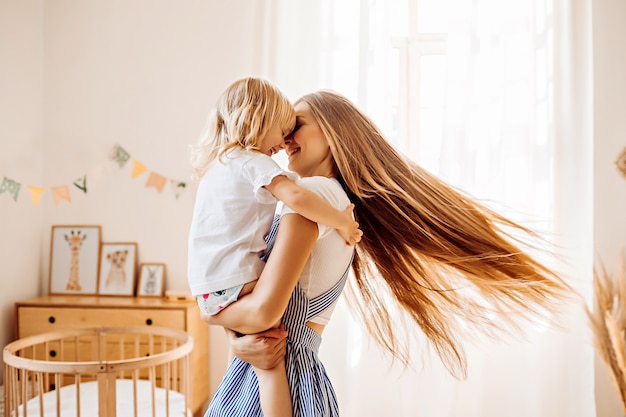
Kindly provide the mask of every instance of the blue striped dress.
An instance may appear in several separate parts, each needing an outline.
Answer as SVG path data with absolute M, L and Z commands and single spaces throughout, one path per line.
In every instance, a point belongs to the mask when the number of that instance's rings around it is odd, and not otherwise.
M 294 417 L 334 417 L 340 414 L 334 390 L 324 367 L 318 357 L 318 352 L 321 342 L 321 336 L 304 324 L 332 305 L 340 295 L 348 276 L 349 264 L 342 278 L 331 288 L 322 294 L 309 300 L 298 283 L 292 294 L 282 321 L 288 331 L 287 352 L 285 357 L 287 374 L 291 392 Z M 252 366 L 235 357 L 231 363 L 207 410 L 205 417 L 262 417 L 257 379 Z M 274 223 L 269 239 L 268 252 L 270 252 L 278 223 Z

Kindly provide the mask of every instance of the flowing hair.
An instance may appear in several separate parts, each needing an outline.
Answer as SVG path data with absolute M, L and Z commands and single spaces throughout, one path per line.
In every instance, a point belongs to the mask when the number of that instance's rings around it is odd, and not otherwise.
M 328 91 L 320 91 L 304 96 L 298 101 L 306 104 L 328 140 L 341 182 L 355 206 L 355 213 L 363 234 L 352 265 L 355 280 L 348 286 L 348 302 L 353 311 L 363 318 L 368 331 L 377 343 L 406 365 L 410 363 L 408 344 L 399 328 L 402 323 L 394 312 L 398 312 L 419 326 L 450 372 L 456 377 L 467 376 L 467 362 L 460 341 L 477 333 L 497 337 L 520 329 L 520 319 L 548 319 L 558 312 L 558 301 L 569 298 L 573 290 L 554 272 L 529 254 L 531 246 L 521 249 L 527 240 L 519 237 L 540 238 L 533 231 L 502 216 L 450 186 L 396 151 L 373 122 L 351 102 L 341 95 Z
M 210 163 L 220 158 L 229 150 L 235 148 L 251 150 L 258 150 L 262 139 L 273 126 L 278 124 L 283 131 L 291 131 L 295 125 L 295 114 L 292 104 L 280 90 L 268 81 L 258 78 L 249 77 L 235 81 L 222 93 L 215 107 L 210 113 L 207 124 L 196 145 L 191 147 L 191 163 L 193 171 L 193 178 L 199 180 L 204 174 Z

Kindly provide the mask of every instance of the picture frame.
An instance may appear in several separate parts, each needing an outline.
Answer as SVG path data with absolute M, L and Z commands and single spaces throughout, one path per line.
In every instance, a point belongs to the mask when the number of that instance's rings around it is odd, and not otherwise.
M 51 238 L 48 291 L 49 295 L 93 295 L 97 293 L 100 256 L 101 236 L 101 227 L 97 225 L 52 225 Z
M 164 285 L 166 274 L 166 267 L 164 263 L 141 263 L 139 269 L 139 277 L 137 289 L 137 296 L 146 297 L 159 297 L 163 296 Z
M 98 295 L 130 296 L 134 295 L 135 280 L 137 265 L 137 243 L 133 242 L 106 242 L 101 244 L 100 266 L 98 290 Z

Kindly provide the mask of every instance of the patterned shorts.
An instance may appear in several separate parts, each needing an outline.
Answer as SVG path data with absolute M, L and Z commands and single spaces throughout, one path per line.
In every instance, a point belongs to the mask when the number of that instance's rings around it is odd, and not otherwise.
M 210 315 L 214 315 L 218 313 L 229 305 L 237 300 L 240 292 L 243 287 L 243 284 L 231 288 L 197 296 L 198 306 L 204 314 Z

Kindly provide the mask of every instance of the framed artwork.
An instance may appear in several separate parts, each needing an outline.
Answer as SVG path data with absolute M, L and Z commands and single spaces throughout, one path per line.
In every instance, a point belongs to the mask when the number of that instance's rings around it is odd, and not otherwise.
M 140 265 L 139 272 L 139 280 L 137 290 L 137 296 L 154 296 L 159 297 L 163 295 L 165 276 L 165 264 L 161 263 L 144 263 Z
M 133 242 L 124 242 L 122 243 L 102 243 L 101 248 L 98 294 L 103 295 L 110 295 L 133 296 L 134 290 L 137 260 L 137 244 Z
M 101 227 L 97 225 L 87 226 L 56 225 L 52 227 L 49 278 L 49 294 L 62 294 L 91 295 L 96 294 L 100 253 Z

